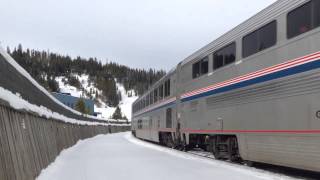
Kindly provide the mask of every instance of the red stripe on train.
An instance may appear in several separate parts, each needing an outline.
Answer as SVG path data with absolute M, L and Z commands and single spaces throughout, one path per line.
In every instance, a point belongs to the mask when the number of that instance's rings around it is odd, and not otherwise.
M 202 92 L 207 92 L 205 91 L 210 90 L 228 85 L 246 80 L 264 75 L 270 73 L 285 69 L 289 67 L 292 67 L 301 63 L 306 63 L 310 61 L 316 60 L 320 57 L 319 55 L 320 53 L 318 52 L 316 53 L 299 58 L 292 60 L 279 64 L 263 69 L 247 74 L 241 76 L 225 81 L 203 88 L 188 92 L 182 95 L 182 98 L 188 97 Z
M 186 129 L 182 129 L 181 132 L 188 133 L 274 133 L 291 134 L 320 134 L 320 130 L 204 130 Z M 137 131 L 151 131 L 168 132 L 175 132 L 175 129 L 171 128 L 163 128 L 159 129 L 137 129 Z
M 182 132 L 195 133 L 276 133 L 293 134 L 320 134 L 320 130 L 201 130 L 187 129 L 183 129 Z

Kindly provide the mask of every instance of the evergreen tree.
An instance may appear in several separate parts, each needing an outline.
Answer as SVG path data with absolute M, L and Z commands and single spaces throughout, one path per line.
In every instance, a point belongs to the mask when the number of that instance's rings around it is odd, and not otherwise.
M 89 113 L 85 105 L 85 103 L 83 99 L 81 97 L 77 102 L 75 108 L 75 109 L 83 114 L 88 114 Z
M 49 91 L 58 91 L 58 85 L 54 77 L 60 76 L 64 76 L 68 79 L 67 83 L 80 89 L 81 88 L 81 84 L 78 79 L 74 77 L 74 73 L 79 74 L 83 74 L 85 73 L 89 75 L 90 83 L 94 83 L 97 88 L 103 92 L 101 94 L 95 93 L 96 99 L 99 95 L 104 98 L 108 106 L 116 107 L 122 99 L 116 87 L 115 79 L 120 83 L 124 85 L 126 91 L 133 89 L 136 95 L 141 95 L 155 82 L 165 75 L 165 71 L 161 70 L 157 71 L 153 69 L 146 70 L 142 69 L 135 69 L 112 62 L 110 62 L 103 64 L 95 58 L 90 58 L 88 59 L 80 57 L 72 58 L 68 56 L 58 54 L 47 51 L 43 51 L 24 49 L 20 43 L 18 47 L 11 50 L 8 46 L 7 50 L 16 61 L 40 84 Z
M 122 113 L 120 108 L 118 105 L 117 107 L 111 118 L 113 119 L 120 120 L 118 119 L 123 119 Z

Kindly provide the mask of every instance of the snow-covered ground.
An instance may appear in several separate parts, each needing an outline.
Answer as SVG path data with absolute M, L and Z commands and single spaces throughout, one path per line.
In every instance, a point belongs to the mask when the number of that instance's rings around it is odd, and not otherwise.
M 271 179 L 275 180 L 280 179 L 293 179 L 288 177 L 244 166 L 227 163 L 204 158 L 178 151 L 151 144 L 134 138 L 128 133 L 122 133 L 107 135 L 100 135 L 90 139 L 79 141 L 75 146 L 63 151 L 49 167 L 42 171 L 37 180 L 69 180 L 73 179 L 80 180 L 104 180 L 108 179 L 113 180 L 175 180 L 179 179 L 188 180 L 210 180 L 216 179 L 219 180 L 252 180 Z
M 98 92 L 98 94 L 102 94 L 102 91 L 95 87 L 93 83 L 90 83 L 88 75 L 84 74 L 81 75 L 73 74 L 79 81 L 82 87 L 82 89 L 77 89 L 76 87 L 72 86 L 67 83 L 65 83 L 67 79 L 64 76 L 56 77 L 56 81 L 58 82 L 59 86 L 60 92 L 65 93 L 70 93 L 72 96 L 79 97 L 89 98 L 87 94 L 90 94 L 90 92 Z M 120 107 L 123 114 L 127 117 L 130 122 L 131 118 L 131 109 L 132 103 L 139 97 L 135 96 L 133 89 L 127 92 L 126 91 L 123 85 L 119 83 L 116 83 L 117 88 L 121 95 L 122 100 L 120 102 L 119 107 Z M 116 109 L 115 107 L 110 107 L 105 104 L 102 100 L 98 98 L 99 104 L 99 105 L 95 104 L 94 107 L 95 112 L 97 112 L 102 113 L 97 117 L 104 119 L 110 119 Z M 129 95 L 130 94 L 133 96 L 129 97 Z M 94 96 L 95 98 L 95 94 L 91 94 Z

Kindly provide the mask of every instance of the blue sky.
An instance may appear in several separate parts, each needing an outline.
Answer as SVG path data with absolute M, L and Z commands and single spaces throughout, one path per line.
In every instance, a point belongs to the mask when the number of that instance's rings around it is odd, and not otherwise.
M 164 69 L 169 70 L 180 61 L 234 27 L 274 2 L 275 0 L 202 0 L 85 0 L 0 0 L 0 19 L 1 23 L 0 36 L 1 45 L 13 47 L 20 43 L 25 47 L 62 53 L 75 57 L 79 55 L 85 57 L 96 57 L 104 61 L 113 61 L 133 67 Z

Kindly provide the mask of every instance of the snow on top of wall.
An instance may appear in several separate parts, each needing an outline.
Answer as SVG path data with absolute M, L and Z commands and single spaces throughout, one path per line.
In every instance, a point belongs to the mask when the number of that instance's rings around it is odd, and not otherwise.
M 81 113 L 65 105 L 58 100 L 54 97 L 43 87 L 31 77 L 31 75 L 16 62 L 0 45 L 0 52 L 4 57 L 4 59 L 16 69 L 19 73 L 25 77 L 36 87 L 40 90 L 51 99 L 56 103 L 66 109 L 74 113 L 74 114 L 81 115 Z M 94 116 L 91 116 L 87 115 L 86 117 L 93 119 L 106 121 L 110 121 L 117 122 L 116 120 L 109 120 L 98 118 Z
M 25 100 L 21 98 L 19 94 L 14 94 L 10 91 L 5 89 L 2 87 L 0 87 L 0 99 L 4 100 L 4 101 L 8 102 L 11 107 L 18 110 L 24 110 L 35 113 L 42 117 L 51 118 L 62 121 L 68 123 L 76 124 L 81 125 L 100 125 L 105 126 L 109 125 L 124 126 L 129 126 L 126 124 L 118 124 L 102 123 L 96 122 L 82 121 L 70 118 L 67 117 L 58 113 L 54 112 L 47 108 L 43 106 L 39 106 L 32 104 Z

